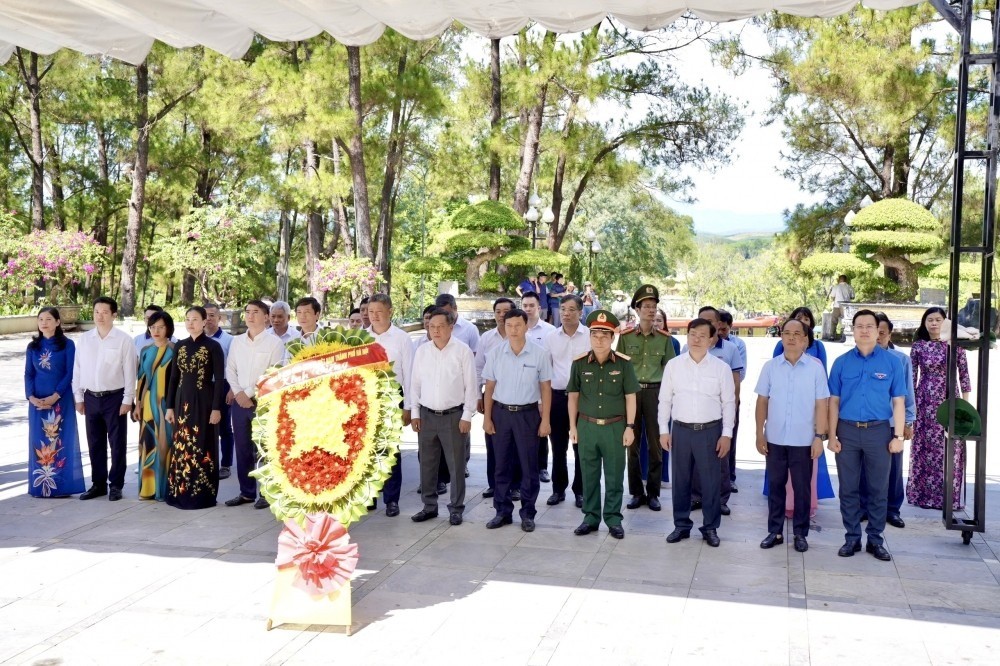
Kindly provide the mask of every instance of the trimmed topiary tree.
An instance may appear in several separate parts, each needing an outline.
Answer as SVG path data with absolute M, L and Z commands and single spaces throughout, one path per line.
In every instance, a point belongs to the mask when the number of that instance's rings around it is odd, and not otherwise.
M 487 200 L 476 204 L 464 206 L 453 215 L 451 221 L 453 228 L 463 230 L 446 241 L 448 251 L 469 257 L 466 266 L 466 293 L 476 295 L 479 291 L 480 273 L 484 264 L 515 250 L 526 249 L 530 244 L 528 239 L 513 232 L 525 230 L 525 221 L 511 207 L 501 203 Z

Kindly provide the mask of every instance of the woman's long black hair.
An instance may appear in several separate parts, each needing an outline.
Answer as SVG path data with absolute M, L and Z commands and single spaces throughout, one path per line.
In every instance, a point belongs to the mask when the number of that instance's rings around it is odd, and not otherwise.
M 917 340 L 929 341 L 931 339 L 926 326 L 926 320 L 929 315 L 934 314 L 940 314 L 945 320 L 949 317 L 942 307 L 932 306 L 926 310 L 921 319 L 921 323 L 916 332 L 914 339 Z
M 813 346 L 815 339 L 815 335 L 814 333 L 816 321 L 811 309 L 805 306 L 800 306 L 792 311 L 787 319 L 798 319 L 799 315 L 804 314 L 809 317 L 810 323 L 808 327 L 807 335 L 809 342 L 807 346 L 807 349 Z
M 38 315 L 45 313 L 50 314 L 56 320 L 57 324 L 54 334 L 53 339 L 56 349 L 62 351 L 65 347 L 67 339 L 61 325 L 61 317 L 58 308 L 49 306 L 40 309 Z M 33 350 L 40 349 L 41 341 L 44 337 L 39 329 L 29 344 L 29 348 Z

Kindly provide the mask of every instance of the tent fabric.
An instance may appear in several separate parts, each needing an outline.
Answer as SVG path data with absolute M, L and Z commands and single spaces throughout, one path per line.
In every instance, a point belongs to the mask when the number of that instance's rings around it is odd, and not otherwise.
M 687 12 L 706 20 L 722 22 L 755 16 L 772 10 L 804 16 L 832 16 L 850 11 L 858 2 L 854 0 L 1 0 L 0 5 L 0 63 L 7 60 L 16 46 L 45 55 L 65 47 L 89 54 L 104 54 L 136 65 L 145 58 L 155 39 L 176 47 L 201 45 L 237 59 L 247 51 L 255 33 L 276 41 L 300 40 L 325 32 L 347 45 L 364 45 L 376 41 L 387 27 L 417 41 L 440 34 L 455 21 L 490 39 L 511 35 L 532 22 L 559 33 L 582 31 L 610 15 L 629 28 L 639 30 L 661 29 Z M 885 10 L 918 4 L 918 0 L 867 0 L 861 4 L 873 9 Z

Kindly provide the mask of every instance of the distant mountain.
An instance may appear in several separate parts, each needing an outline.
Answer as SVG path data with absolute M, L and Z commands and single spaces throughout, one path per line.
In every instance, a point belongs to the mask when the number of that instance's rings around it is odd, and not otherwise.
M 718 234 L 707 232 L 696 232 L 696 241 L 701 242 L 726 243 L 738 243 L 753 240 L 764 240 L 771 241 L 778 232 L 768 231 L 748 231 L 731 234 Z

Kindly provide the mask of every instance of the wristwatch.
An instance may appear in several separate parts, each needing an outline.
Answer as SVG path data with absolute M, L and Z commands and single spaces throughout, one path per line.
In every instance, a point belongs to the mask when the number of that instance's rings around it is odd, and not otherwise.
M 826 441 L 828 437 L 828 434 L 814 433 L 814 437 L 819 439 L 822 441 Z
M 895 435 L 894 435 L 893 439 L 904 441 L 905 441 L 905 436 L 902 434 L 897 434 Z
M 627 423 L 626 422 L 625 427 L 630 429 L 635 430 L 636 426 L 636 424 L 634 423 Z

